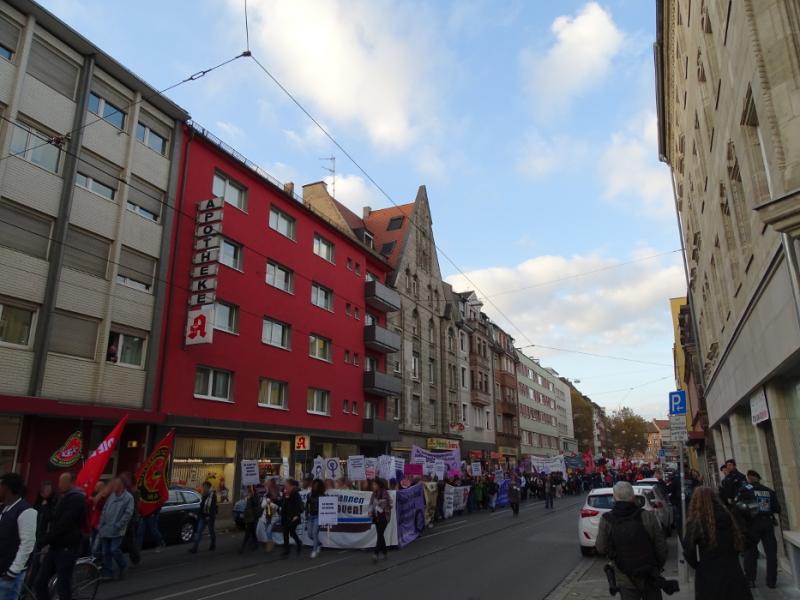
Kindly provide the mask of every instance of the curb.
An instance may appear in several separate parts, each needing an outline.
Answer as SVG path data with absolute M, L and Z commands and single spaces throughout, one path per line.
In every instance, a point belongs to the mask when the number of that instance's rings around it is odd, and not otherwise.
M 594 558 L 583 558 L 581 562 L 569 573 L 565 577 L 543 600 L 564 600 L 573 585 L 583 577 L 594 564 Z

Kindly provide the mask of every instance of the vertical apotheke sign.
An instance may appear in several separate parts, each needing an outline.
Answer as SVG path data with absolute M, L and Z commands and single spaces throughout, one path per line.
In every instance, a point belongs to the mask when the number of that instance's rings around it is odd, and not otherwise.
M 217 278 L 219 267 L 218 263 L 220 250 L 224 200 L 219 197 L 198 202 L 193 245 L 193 255 L 190 276 L 190 293 L 185 340 L 187 345 L 194 344 L 209 343 L 213 342 L 213 306 L 216 300 Z

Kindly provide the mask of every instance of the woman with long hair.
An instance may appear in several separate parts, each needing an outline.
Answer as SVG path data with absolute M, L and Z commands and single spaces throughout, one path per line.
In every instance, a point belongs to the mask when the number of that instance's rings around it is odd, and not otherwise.
M 316 558 L 320 552 L 319 525 L 319 500 L 326 492 L 324 481 L 320 479 L 314 479 L 311 485 L 310 492 L 308 495 L 306 504 L 307 530 L 312 541 L 312 547 L 311 558 Z
M 739 553 L 743 551 L 745 544 L 743 535 L 734 517 L 723 504 L 715 492 L 710 487 L 702 486 L 695 489 L 690 504 L 686 527 L 686 538 L 683 543 L 685 559 L 696 570 L 695 585 L 695 599 L 700 600 L 752 600 L 752 595 L 739 561 Z
M 385 538 L 385 532 L 391 518 L 392 502 L 391 497 L 387 490 L 387 485 L 385 480 L 376 478 L 373 482 L 373 492 L 370 500 L 369 511 L 377 530 L 377 538 L 376 545 L 373 557 L 373 562 L 377 562 L 381 554 L 383 554 L 384 559 L 388 558 L 388 553 Z

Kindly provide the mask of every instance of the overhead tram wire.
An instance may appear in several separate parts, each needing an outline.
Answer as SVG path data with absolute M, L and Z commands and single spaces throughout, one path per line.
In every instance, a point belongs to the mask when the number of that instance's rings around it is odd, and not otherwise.
M 517 347 L 516 350 L 522 350 L 535 347 L 556 351 L 584 355 L 594 357 L 625 361 L 627 362 L 672 368 L 674 366 L 664 363 L 659 363 L 630 358 L 583 351 L 560 348 L 538 344 L 529 344 L 529 345 Z
M 592 393 L 586 392 L 584 395 L 588 397 L 591 397 L 615 393 L 628 392 L 628 393 L 634 390 L 651 385 L 658 382 L 673 378 L 670 376 L 665 376 L 642 383 L 631 387 L 623 388 L 618 389 Z
M 21 153 L 25 154 L 30 151 L 35 150 L 48 144 L 53 145 L 65 151 L 63 147 L 65 141 L 75 134 L 100 121 L 105 120 L 105 117 L 113 116 L 131 108 L 156 96 L 162 95 L 186 83 L 195 81 L 216 70 L 243 57 L 251 56 L 248 49 L 238 55 L 228 59 L 214 66 L 198 71 L 167 87 L 142 96 L 138 101 L 128 103 L 125 107 L 117 108 L 103 117 L 99 116 L 70 131 L 49 138 L 38 137 L 45 140 L 44 142 L 30 147 L 26 147 Z M 20 153 L 9 153 L 0 158 L 0 162 Z M 1 117 L 5 120 L 15 125 L 18 124 L 14 121 Z

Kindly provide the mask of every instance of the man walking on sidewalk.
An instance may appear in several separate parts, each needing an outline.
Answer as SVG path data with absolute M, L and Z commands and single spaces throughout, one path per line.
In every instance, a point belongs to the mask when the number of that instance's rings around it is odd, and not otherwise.
M 3 508 L 0 512 L 0 600 L 16 600 L 19 595 L 28 565 L 30 556 L 36 544 L 37 513 L 23 497 L 24 491 L 24 481 L 18 473 L 6 473 L 0 479 L 0 504 Z
M 777 581 L 777 543 L 774 532 L 775 516 L 780 514 L 781 509 L 774 491 L 761 483 L 760 474 L 750 469 L 747 473 L 747 479 L 753 489 L 758 507 L 758 513 L 751 518 L 748 527 L 748 546 L 744 553 L 744 566 L 745 574 L 752 587 L 755 587 L 757 573 L 758 543 L 762 544 L 766 558 L 767 572 L 766 581 L 768 588 L 775 588 Z
M 667 559 L 667 547 L 662 528 L 654 514 L 643 510 L 636 503 L 632 485 L 627 482 L 618 482 L 613 489 L 613 495 L 615 502 L 613 509 L 601 517 L 595 550 L 601 555 L 607 555 L 623 575 L 618 582 L 622 600 L 662 600 L 661 590 L 656 586 L 655 579 L 659 577 Z
M 203 492 L 201 501 L 200 512 L 193 539 L 193 544 L 189 551 L 191 553 L 196 553 L 204 530 L 207 528 L 210 536 L 210 542 L 209 551 L 215 550 L 216 541 L 215 522 L 216 516 L 218 511 L 216 494 L 212 488 L 211 483 L 207 481 L 203 483 Z

